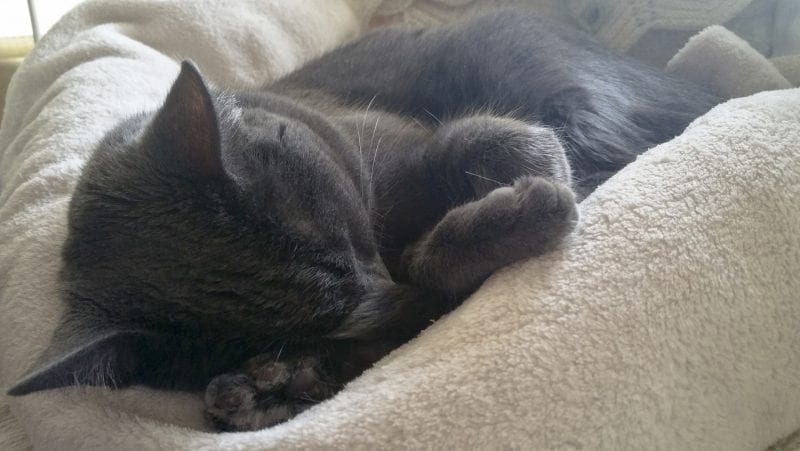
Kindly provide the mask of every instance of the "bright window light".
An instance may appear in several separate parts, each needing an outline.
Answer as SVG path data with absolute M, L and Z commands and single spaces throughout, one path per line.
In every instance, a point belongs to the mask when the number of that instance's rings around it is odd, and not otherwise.
M 0 0 L 2 4 L 2 13 L 0 13 L 0 38 L 32 36 L 32 32 L 27 0 Z
M 38 32 L 39 36 L 44 35 L 63 15 L 83 1 L 81 0 L 30 0 L 33 12 L 38 28 Z
M 32 18 L 37 27 L 36 34 L 40 37 L 67 12 L 83 0 L 0 0 L 0 38 L 7 38 L 29 36 L 33 36 Z

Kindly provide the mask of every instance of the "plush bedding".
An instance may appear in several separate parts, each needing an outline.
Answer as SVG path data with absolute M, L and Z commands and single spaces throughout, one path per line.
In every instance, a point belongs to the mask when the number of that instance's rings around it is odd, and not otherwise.
M 770 62 L 720 26 L 697 35 L 669 64 L 669 71 L 713 85 L 731 99 L 695 121 L 682 135 L 649 151 L 581 203 L 581 224 L 567 242 L 553 253 L 501 270 L 461 307 L 376 365 L 334 398 L 284 424 L 258 433 L 209 433 L 198 394 L 158 392 L 139 387 L 112 392 L 89 387 L 49 391 L 3 401 L 0 443 L 1 448 L 82 449 L 492 448 L 601 449 L 763 449 L 800 428 L 800 94 Z M 221 86 L 255 85 L 281 75 L 306 60 L 356 35 L 377 5 L 367 0 L 197 2 L 125 0 L 103 5 L 91 1 L 69 15 L 40 42 L 11 82 L 0 133 L 0 385 L 8 387 L 26 370 L 46 344 L 61 312 L 56 283 L 70 192 L 93 145 L 119 118 L 157 106 L 177 73 L 179 59 L 192 58 L 211 81 Z

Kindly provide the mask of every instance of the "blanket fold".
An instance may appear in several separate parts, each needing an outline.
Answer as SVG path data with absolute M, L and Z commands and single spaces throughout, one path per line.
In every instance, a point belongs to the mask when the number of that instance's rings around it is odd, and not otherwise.
M 277 427 L 250 433 L 217 434 L 208 432 L 198 394 L 161 392 L 139 387 L 112 392 L 90 387 L 48 391 L 5 401 L 36 449 L 274 449 L 317 448 L 360 449 L 390 448 L 693 449 L 763 449 L 800 427 L 800 208 L 800 88 L 765 92 L 730 100 L 695 121 L 682 135 L 649 151 L 602 186 L 581 204 L 581 223 L 570 239 L 554 252 L 498 272 L 460 308 L 381 361 L 334 398 Z M 131 114 L 156 107 L 177 73 L 179 59 L 192 58 L 214 83 L 224 86 L 258 85 L 358 34 L 367 0 L 192 2 L 125 0 L 117 2 L 88 2 L 71 13 L 44 38 L 16 74 L 9 91 L 0 136 L 0 380 L 4 388 L 14 382 L 42 351 L 61 313 L 56 282 L 70 192 L 92 147 L 114 123 Z M 677 73 L 718 86 L 730 97 L 789 86 L 767 59 L 747 58 L 748 70 L 736 79 L 735 58 L 706 58 L 703 70 L 693 69 L 706 51 L 722 48 L 747 53 L 745 46 L 718 30 L 699 38 L 669 65 Z M 757 72 L 775 75 L 768 83 L 749 77 Z

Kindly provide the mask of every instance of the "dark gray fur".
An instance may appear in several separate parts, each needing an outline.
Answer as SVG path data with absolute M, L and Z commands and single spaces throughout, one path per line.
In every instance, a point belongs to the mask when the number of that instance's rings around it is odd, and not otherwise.
M 13 395 L 74 384 L 121 386 L 137 383 L 163 388 L 200 390 L 216 376 L 205 392 L 209 415 L 222 429 L 251 429 L 281 422 L 331 394 L 362 370 L 457 305 L 498 267 L 551 250 L 572 228 L 577 217 L 574 190 L 582 197 L 649 147 L 678 135 L 692 119 L 708 110 L 717 99 L 694 86 L 607 51 L 587 37 L 517 11 L 501 11 L 463 23 L 424 30 L 387 30 L 376 32 L 320 58 L 264 89 L 233 91 L 210 90 L 191 63 L 185 64 L 161 109 L 126 120 L 105 138 L 87 165 L 72 199 L 61 280 L 67 313 L 51 345 L 28 375 L 8 392 Z M 244 365 L 242 372 L 222 375 Z

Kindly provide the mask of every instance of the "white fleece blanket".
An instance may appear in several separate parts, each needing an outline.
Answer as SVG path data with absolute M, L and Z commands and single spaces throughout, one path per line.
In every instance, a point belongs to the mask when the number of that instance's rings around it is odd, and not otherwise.
M 253 433 L 215 434 L 204 431 L 200 397 L 135 388 L 113 392 L 90 388 L 56 390 L 5 400 L 33 446 L 42 449 L 201 449 L 374 448 L 667 449 L 763 449 L 800 427 L 800 121 L 800 89 L 787 89 L 731 100 L 695 121 L 683 135 L 646 153 L 582 203 L 579 229 L 559 251 L 498 272 L 465 305 L 383 360 L 331 400 L 282 425 Z M 270 79 L 354 35 L 370 9 L 368 0 L 266 0 L 231 3 L 127 0 L 83 5 L 49 33 L 23 65 L 10 86 L 0 139 L 0 384 L 5 388 L 18 378 L 44 347 L 61 311 L 55 283 L 70 191 L 88 154 L 107 129 L 122 117 L 158 105 L 177 72 L 176 59 L 190 57 L 219 86 L 243 86 Z M 739 95 L 787 86 L 778 72 L 769 84 L 748 77 L 768 60 L 750 57 L 752 49 L 715 29 L 700 35 L 671 64 L 670 69 L 688 76 L 701 72 L 683 68 L 713 64 Z M 708 58 L 729 43 L 749 57 Z M 734 83 L 730 74 L 744 67 L 753 68 Z M 719 78 L 706 74 L 697 78 L 713 83 Z M 21 445 L 11 437 L 0 445 Z

